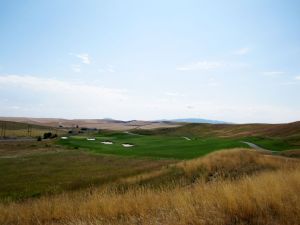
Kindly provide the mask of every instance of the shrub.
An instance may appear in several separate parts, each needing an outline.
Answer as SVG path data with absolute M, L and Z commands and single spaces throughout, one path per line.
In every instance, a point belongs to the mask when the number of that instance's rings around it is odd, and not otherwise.
M 48 133 L 44 133 L 43 138 L 44 139 L 46 139 L 51 138 L 52 134 L 51 132 L 46 132 Z
M 50 139 L 55 138 L 57 137 L 57 134 L 53 134 L 50 132 L 46 132 L 45 134 L 44 132 L 43 139 L 47 139 L 52 138 Z

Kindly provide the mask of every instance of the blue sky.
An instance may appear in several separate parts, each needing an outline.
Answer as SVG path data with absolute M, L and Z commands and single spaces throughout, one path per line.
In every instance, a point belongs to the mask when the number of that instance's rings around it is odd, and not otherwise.
M 237 123 L 256 122 L 268 122 L 273 123 L 300 120 L 300 1 L 255 0 L 243 1 L 189 1 L 130 1 L 70 0 L 32 1 L 0 0 L 0 116 L 62 117 L 67 118 L 102 118 L 107 117 L 126 120 L 133 119 L 164 119 L 194 117 L 223 120 Z

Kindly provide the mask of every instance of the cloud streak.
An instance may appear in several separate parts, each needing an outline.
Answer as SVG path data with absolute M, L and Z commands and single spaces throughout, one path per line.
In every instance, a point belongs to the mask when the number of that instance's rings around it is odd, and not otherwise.
M 203 60 L 205 61 L 200 61 L 192 63 L 177 67 L 176 70 L 181 71 L 190 71 L 199 70 L 206 71 L 213 70 L 226 66 L 226 63 L 225 63 L 221 61 L 209 61 Z
M 283 75 L 286 73 L 282 71 L 268 71 L 266 72 L 261 73 L 266 76 L 278 76 Z
M 176 69 L 176 70 L 181 71 L 214 71 L 228 69 L 236 69 L 243 68 L 249 66 L 249 64 L 245 63 L 236 62 L 218 61 L 213 61 L 201 60 L 203 61 L 199 61 L 188 64 L 182 66 L 178 66 Z
M 81 72 L 81 66 L 77 64 L 73 64 L 72 66 L 71 64 L 71 68 L 74 72 L 79 73 Z
M 238 49 L 235 51 L 234 50 L 234 54 L 237 55 L 244 55 L 248 54 L 251 50 L 250 48 L 246 47 Z
M 91 60 L 89 54 L 85 53 L 81 53 L 79 54 L 75 54 L 76 57 L 80 59 L 83 64 L 91 64 Z
M 111 73 L 115 73 L 115 70 L 113 66 L 111 65 L 107 65 L 107 67 L 106 68 L 102 68 L 98 69 L 98 72 L 102 73 L 106 72 Z
M 49 93 L 53 93 L 56 95 L 60 95 L 62 99 L 67 96 L 73 96 L 72 98 L 80 97 L 80 99 L 84 98 L 98 100 L 105 99 L 109 100 L 116 99 L 126 99 L 126 93 L 127 91 L 123 89 L 119 89 L 107 88 L 99 86 L 88 84 L 77 83 L 50 78 L 43 78 L 32 76 L 10 75 L 0 76 L 0 84 L 3 85 L 18 88 L 22 88 L 40 92 L 43 93 L 47 92 Z

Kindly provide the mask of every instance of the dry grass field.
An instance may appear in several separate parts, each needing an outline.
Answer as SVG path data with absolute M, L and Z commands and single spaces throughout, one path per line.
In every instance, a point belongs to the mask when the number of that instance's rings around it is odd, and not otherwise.
M 38 136 L 43 136 L 44 133 L 49 132 L 59 135 L 66 133 L 66 130 L 50 127 L 39 125 L 34 124 L 17 122 L 0 120 L 0 139 L 11 138 L 27 137 L 28 138 L 35 138 Z
M 34 224 L 60 225 L 123 224 L 189 224 L 210 225 L 255 224 L 274 225 L 278 224 L 298 225 L 300 220 L 300 165 L 297 159 L 279 156 L 265 155 L 246 149 L 235 149 L 212 153 L 202 158 L 172 164 L 157 172 L 152 172 L 134 176 L 129 179 L 121 179 L 114 185 L 52 196 L 45 196 L 38 199 L 29 200 L 22 202 L 13 202 L 0 205 L 0 224 L 10 225 L 15 224 L 29 225 Z M 144 180 L 161 181 L 155 185 L 141 184 Z M 169 179 L 168 186 L 159 178 Z M 180 171 L 180 176 L 173 171 Z

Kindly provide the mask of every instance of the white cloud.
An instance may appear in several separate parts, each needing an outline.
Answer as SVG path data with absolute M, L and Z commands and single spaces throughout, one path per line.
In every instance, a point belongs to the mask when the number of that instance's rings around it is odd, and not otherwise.
M 91 62 L 91 60 L 89 54 L 85 53 L 81 53 L 79 54 L 75 54 L 76 57 L 82 60 L 80 61 L 84 64 L 90 64 Z
M 74 56 L 80 59 L 81 61 L 81 63 L 86 64 L 91 64 L 91 58 L 88 53 L 80 53 L 76 54 L 74 53 L 69 53 L 69 55 Z
M 81 72 L 81 66 L 77 64 L 73 64 L 72 66 L 71 64 L 71 68 L 74 72 L 78 73 Z
M 104 68 L 97 69 L 99 70 L 97 71 L 101 73 L 105 72 L 114 73 L 115 71 L 114 67 L 112 65 L 108 65 Z
M 248 54 L 251 50 L 250 48 L 246 47 L 238 49 L 235 51 L 234 50 L 234 54 L 239 55 L 244 55 Z
M 246 63 L 235 62 L 217 61 L 212 61 L 202 60 L 204 61 L 200 61 L 192 63 L 177 67 L 176 70 L 183 71 L 213 71 L 221 69 L 223 70 L 226 69 L 237 69 L 247 67 L 250 65 Z
M 273 105 L 268 106 L 264 104 L 257 103 L 253 104 L 245 102 L 228 101 L 223 99 L 208 99 L 205 94 L 207 90 L 203 90 L 203 95 L 199 91 L 199 95 L 184 97 L 167 97 L 180 95 L 181 93 L 172 91 L 147 95 L 145 90 L 137 91 L 103 87 L 99 85 L 87 83 L 80 83 L 72 81 L 50 78 L 46 78 L 34 76 L 12 75 L 0 75 L 0 92 L 5 98 L 0 99 L 1 105 L 0 110 L 0 114 L 4 115 L 46 117 L 88 118 L 98 118 L 109 117 L 123 119 L 155 119 L 166 118 L 197 117 L 217 119 L 233 122 L 286 122 L 299 119 L 300 109 L 297 105 L 289 108 Z M 7 98 L 10 101 L 3 101 Z M 161 94 L 166 94 L 165 98 Z M 212 78 L 211 82 L 215 82 Z
M 300 76 L 296 76 L 295 78 L 296 80 L 300 80 Z
M 186 95 L 176 92 L 165 92 L 164 94 L 171 97 L 183 97 Z
M 106 71 L 110 73 L 114 73 L 115 71 L 114 67 L 111 65 L 107 65 L 107 67 Z
M 16 105 L 14 105 L 10 107 L 12 108 L 10 109 L 16 110 L 21 109 L 21 107 Z
M 213 87 L 217 87 L 221 85 L 220 83 L 213 79 L 210 79 L 206 84 L 208 85 L 206 86 Z
M 177 67 L 176 69 L 180 71 L 184 71 L 201 70 L 205 71 L 217 69 L 223 67 L 227 64 L 221 61 L 209 61 L 203 60 L 205 61 L 200 61 L 185 65 Z
M 98 73 L 99 72 L 101 73 L 106 72 L 106 70 L 102 68 L 98 69 Z
M 281 71 L 266 71 L 268 72 L 263 72 L 263 75 L 268 76 L 279 76 L 285 74 L 285 72 Z
M 28 89 L 32 91 L 37 91 L 43 93 L 50 93 L 61 96 L 60 98 L 70 97 L 76 101 L 80 99 L 90 99 L 95 100 L 95 102 L 103 100 L 108 101 L 115 99 L 122 100 L 126 100 L 126 90 L 122 89 L 117 89 L 107 88 L 95 85 L 78 83 L 50 78 L 43 78 L 32 76 L 10 75 L 0 76 L 0 84 L 4 86 L 9 86 L 12 88 L 21 88 Z
M 128 106 L 130 96 L 128 91 L 125 89 L 103 87 L 92 83 L 84 83 L 77 81 L 62 80 L 53 78 L 45 78 L 34 76 L 12 75 L 0 75 L 0 93 L 6 94 L 9 99 L 9 102 L 3 102 L 0 108 L 0 115 L 15 116 L 51 117 L 76 118 L 93 118 L 116 117 L 121 117 L 124 113 L 130 115 L 132 104 Z M 16 106 L 20 106 L 20 108 L 14 107 Z M 14 92 L 14 95 L 9 94 Z

